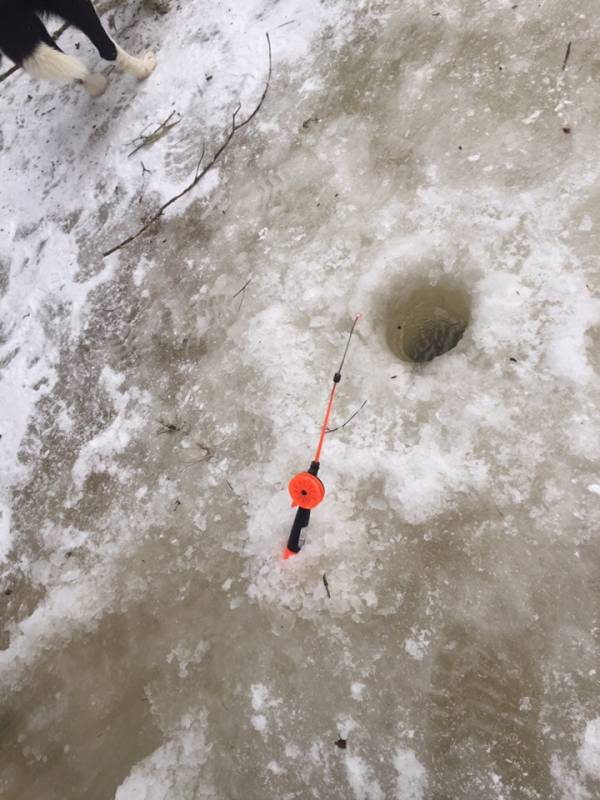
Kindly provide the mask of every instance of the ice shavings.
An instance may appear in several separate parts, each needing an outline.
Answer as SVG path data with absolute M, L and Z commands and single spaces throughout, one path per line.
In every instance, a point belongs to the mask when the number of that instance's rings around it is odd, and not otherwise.
M 207 714 L 203 711 L 195 714 L 186 714 L 169 734 L 166 742 L 145 759 L 133 767 L 129 775 L 116 791 L 115 800 L 173 800 L 173 798 L 204 797 L 214 796 L 210 781 L 203 776 L 203 767 L 207 761 L 211 748 L 206 738 Z

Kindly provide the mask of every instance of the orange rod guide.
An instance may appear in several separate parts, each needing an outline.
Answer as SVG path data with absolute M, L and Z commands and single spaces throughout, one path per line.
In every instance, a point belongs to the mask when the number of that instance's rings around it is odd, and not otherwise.
M 309 524 L 311 510 L 317 506 L 323 501 L 325 494 L 325 488 L 318 476 L 320 465 L 321 454 L 335 398 L 338 385 L 341 380 L 343 368 L 353 334 L 362 315 L 357 314 L 353 320 L 340 366 L 333 378 L 333 384 L 330 393 L 324 420 L 321 429 L 320 436 L 314 458 L 308 470 L 297 474 L 290 481 L 288 487 L 292 502 L 292 507 L 298 509 L 295 518 L 284 553 L 284 560 L 300 551 L 304 543 L 302 532 Z

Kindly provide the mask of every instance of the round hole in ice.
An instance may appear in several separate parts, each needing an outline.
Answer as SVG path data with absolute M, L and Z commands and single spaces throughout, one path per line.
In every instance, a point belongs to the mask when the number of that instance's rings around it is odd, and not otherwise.
M 400 293 L 389 304 L 387 317 L 386 336 L 388 344 L 394 355 L 405 361 L 415 363 L 425 363 L 452 350 L 461 340 L 470 320 L 470 304 L 468 294 L 458 285 L 442 281 L 435 284 L 423 281 Z

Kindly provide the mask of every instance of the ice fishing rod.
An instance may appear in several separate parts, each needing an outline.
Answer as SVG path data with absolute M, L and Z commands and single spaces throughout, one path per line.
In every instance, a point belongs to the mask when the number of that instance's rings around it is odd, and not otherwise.
M 339 368 L 333 377 L 333 383 L 330 393 L 324 420 L 321 429 L 320 436 L 315 455 L 308 470 L 304 472 L 297 473 L 289 482 L 288 489 L 292 502 L 292 508 L 298 508 L 284 554 L 284 560 L 300 551 L 304 543 L 302 532 L 309 524 L 311 510 L 321 503 L 325 495 L 325 488 L 323 483 L 318 477 L 322 449 L 338 385 L 341 380 L 343 367 L 356 326 L 362 316 L 358 313 L 353 320 Z

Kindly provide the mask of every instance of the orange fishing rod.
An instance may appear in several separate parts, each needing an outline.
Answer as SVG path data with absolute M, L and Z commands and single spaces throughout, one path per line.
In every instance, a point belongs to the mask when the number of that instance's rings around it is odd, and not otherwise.
M 321 454 L 338 386 L 341 380 L 343 367 L 356 326 L 362 316 L 358 313 L 354 318 L 348 337 L 339 369 L 334 375 L 324 420 L 321 429 L 320 436 L 314 458 L 308 470 L 297 474 L 291 479 L 288 486 L 293 508 L 297 507 L 297 511 L 284 554 L 284 560 L 300 551 L 304 543 L 304 537 L 301 532 L 308 526 L 310 518 L 310 511 L 321 503 L 325 495 L 325 486 L 318 477 L 320 465 Z

